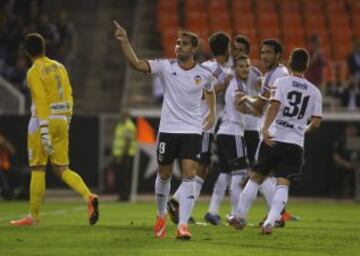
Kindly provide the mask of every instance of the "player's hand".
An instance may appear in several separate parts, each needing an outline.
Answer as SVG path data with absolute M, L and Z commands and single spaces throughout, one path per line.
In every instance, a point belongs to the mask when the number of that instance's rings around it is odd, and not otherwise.
M 215 123 L 216 116 L 215 111 L 209 111 L 203 123 L 203 130 L 206 130 L 204 131 L 211 129 Z
M 54 149 L 51 140 L 51 138 L 48 131 L 48 121 L 43 121 L 41 122 L 40 123 L 40 132 L 41 142 L 45 151 L 50 155 L 51 155 L 54 153 Z
M 272 140 L 272 136 L 269 133 L 268 129 L 264 129 L 264 128 L 260 131 L 262 132 L 263 140 L 267 145 L 271 147 L 275 146 L 276 143 Z
M 113 20 L 113 24 L 117 27 L 116 28 L 114 35 L 115 39 L 121 42 L 125 42 L 128 41 L 127 33 L 125 29 L 122 27 L 120 25 L 116 20 Z

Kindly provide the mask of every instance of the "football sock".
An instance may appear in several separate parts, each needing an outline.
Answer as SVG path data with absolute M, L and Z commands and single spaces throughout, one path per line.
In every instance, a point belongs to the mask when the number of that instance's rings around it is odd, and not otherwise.
M 45 191 L 45 172 L 43 171 L 33 171 L 31 172 L 30 193 L 30 213 L 32 217 L 35 221 L 39 221 L 39 213 Z
M 75 172 L 69 169 L 65 169 L 67 170 L 63 171 L 61 177 L 64 182 L 71 188 L 78 193 L 83 197 L 85 201 L 88 201 L 91 195 L 91 193 L 81 177 Z
M 157 177 L 155 181 L 155 193 L 157 208 L 157 215 L 161 217 L 163 217 L 166 215 L 167 211 L 166 207 L 170 191 L 170 179 L 164 180 L 161 179 L 159 175 L 157 175 Z
M 179 202 L 180 198 L 180 193 L 182 186 L 182 182 L 178 187 L 176 191 L 173 196 L 174 199 Z
M 231 215 L 233 215 L 236 213 L 239 202 L 240 192 L 241 194 L 242 190 L 241 183 L 246 172 L 246 170 L 242 170 L 241 172 L 237 171 L 232 173 L 231 180 L 230 190 L 231 204 Z
M 260 186 L 260 191 L 266 202 L 268 209 L 269 210 L 270 210 L 272 202 L 273 197 L 275 192 L 276 185 L 270 178 L 266 178 L 262 184 Z
M 190 217 L 194 206 L 195 198 L 195 182 L 194 178 L 192 179 L 187 179 L 183 178 L 182 183 L 182 187 L 180 195 L 179 208 L 179 225 L 184 224 L 188 224 L 188 221 Z
M 204 179 L 198 176 L 195 176 L 195 200 L 196 202 L 198 198 L 199 198 L 203 184 L 204 184 Z
M 220 173 L 216 182 L 214 186 L 213 193 L 211 199 L 210 205 L 208 211 L 210 214 L 217 215 L 218 213 L 221 202 L 223 200 L 226 190 L 230 183 L 231 179 L 231 175 L 226 173 Z
M 238 216 L 242 218 L 246 219 L 249 210 L 258 193 L 259 187 L 259 185 L 255 182 L 250 179 L 247 183 L 240 196 L 239 203 L 237 211 Z
M 272 202 L 270 211 L 267 218 L 264 223 L 263 225 L 272 224 L 270 225 L 274 226 L 275 221 L 279 219 L 279 215 L 286 205 L 288 198 L 288 186 L 282 185 L 277 185 L 276 188 L 274 196 Z

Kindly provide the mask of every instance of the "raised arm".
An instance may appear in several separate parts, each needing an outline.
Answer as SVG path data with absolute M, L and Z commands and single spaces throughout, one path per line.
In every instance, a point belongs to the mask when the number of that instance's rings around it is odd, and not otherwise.
M 141 71 L 146 73 L 150 73 L 151 72 L 150 67 L 147 61 L 142 59 L 138 59 L 138 58 L 135 53 L 131 46 L 131 45 L 128 39 L 126 30 L 122 27 L 121 27 L 117 21 L 113 20 L 113 22 L 116 27 L 116 29 L 114 35 L 115 39 L 119 41 L 120 43 L 121 49 L 125 57 L 131 66 L 132 67 L 136 70 Z

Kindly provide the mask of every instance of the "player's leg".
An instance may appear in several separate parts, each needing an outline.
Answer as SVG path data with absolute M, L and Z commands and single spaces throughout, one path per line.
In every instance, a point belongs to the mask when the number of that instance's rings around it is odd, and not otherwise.
M 239 200 L 240 195 L 242 191 L 242 187 L 241 185 L 248 172 L 249 162 L 247 158 L 246 151 L 245 141 L 243 137 L 239 136 L 232 136 L 228 135 L 230 136 L 226 136 L 227 141 L 226 143 L 227 147 L 226 148 L 227 152 L 226 153 L 227 161 L 231 169 L 231 183 L 230 187 L 231 207 L 231 215 L 235 215 L 238 206 Z
M 288 191 L 290 183 L 290 181 L 284 178 L 277 178 L 277 183 L 276 188 L 273 199 L 272 201 L 270 210 L 266 219 L 263 224 L 262 229 L 262 233 L 265 234 L 271 234 L 272 230 L 272 229 L 275 225 L 275 223 L 278 219 L 288 200 Z
M 48 157 L 42 146 L 40 138 L 39 122 L 38 122 L 37 118 L 31 118 L 29 122 L 28 129 L 28 135 L 27 139 L 28 149 L 28 159 L 31 170 L 30 193 L 30 211 L 29 216 L 19 220 L 10 221 L 12 225 L 28 225 L 37 224 L 40 219 L 39 215 L 41 206 L 43 201 L 43 197 L 45 192 L 45 167 L 48 160 Z
M 271 234 L 271 233 L 276 221 L 286 205 L 288 200 L 288 192 L 291 178 L 295 176 L 299 176 L 303 165 L 303 149 L 299 146 L 294 144 L 282 143 L 277 144 L 278 151 L 280 154 L 277 167 L 275 170 L 275 175 L 277 178 L 277 183 L 275 193 L 272 202 L 270 211 L 267 218 L 264 223 L 262 227 L 262 233 L 267 234 Z
M 230 185 L 231 181 L 231 169 L 226 159 L 226 149 L 227 147 L 225 137 L 224 135 L 217 135 L 217 150 L 219 162 L 220 173 L 215 183 L 208 211 L 205 215 L 204 218 L 206 221 L 214 225 L 219 225 L 221 220 L 219 212 L 220 205 L 225 195 L 227 189 Z
M 67 118 L 61 118 L 62 116 L 57 117 L 59 118 L 50 119 L 50 133 L 53 143 L 54 149 L 54 153 L 50 157 L 53 169 L 56 175 L 61 178 L 64 183 L 65 183 L 72 189 L 81 195 L 88 205 L 88 210 L 89 224 L 91 225 L 95 224 L 98 220 L 99 216 L 98 204 L 99 204 L 97 195 L 91 193 L 91 192 L 80 175 L 74 171 L 69 168 L 69 160 L 68 151 L 69 149 L 68 122 Z
M 157 158 L 159 166 L 159 171 L 156 178 L 155 183 L 155 194 L 157 209 L 157 213 L 156 222 L 153 229 L 155 238 L 164 238 L 166 235 L 166 228 L 167 202 L 169 197 L 170 191 L 170 182 L 173 168 L 173 164 L 177 154 L 178 150 L 178 144 L 179 136 L 178 134 L 160 133 L 158 138 L 157 151 Z
M 191 234 L 188 228 L 188 223 L 190 216 L 191 216 L 195 201 L 195 176 L 199 165 L 199 161 L 201 150 L 201 134 L 185 134 L 181 136 L 181 144 L 180 151 L 178 156 L 181 160 L 182 174 L 183 179 L 181 184 L 182 188 L 180 192 L 179 209 L 179 221 L 177 229 L 177 238 L 189 240 L 191 238 Z
M 272 165 L 276 163 L 275 154 L 274 148 L 270 147 L 264 143 L 259 144 L 258 161 L 254 167 L 254 171 L 250 174 L 250 178 L 243 190 L 240 196 L 239 203 L 236 216 L 233 220 L 234 221 L 233 226 L 237 229 L 242 229 L 245 225 L 245 223 L 249 210 L 257 196 L 260 186 L 267 176 L 272 168 Z

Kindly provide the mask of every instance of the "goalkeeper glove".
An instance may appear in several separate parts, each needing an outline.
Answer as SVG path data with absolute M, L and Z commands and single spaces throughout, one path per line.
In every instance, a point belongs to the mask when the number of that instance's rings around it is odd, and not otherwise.
M 47 120 L 45 121 L 40 121 L 40 130 L 41 142 L 45 151 L 50 155 L 51 155 L 55 152 L 54 151 L 53 145 L 52 145 L 50 136 L 48 132 L 48 122 Z

